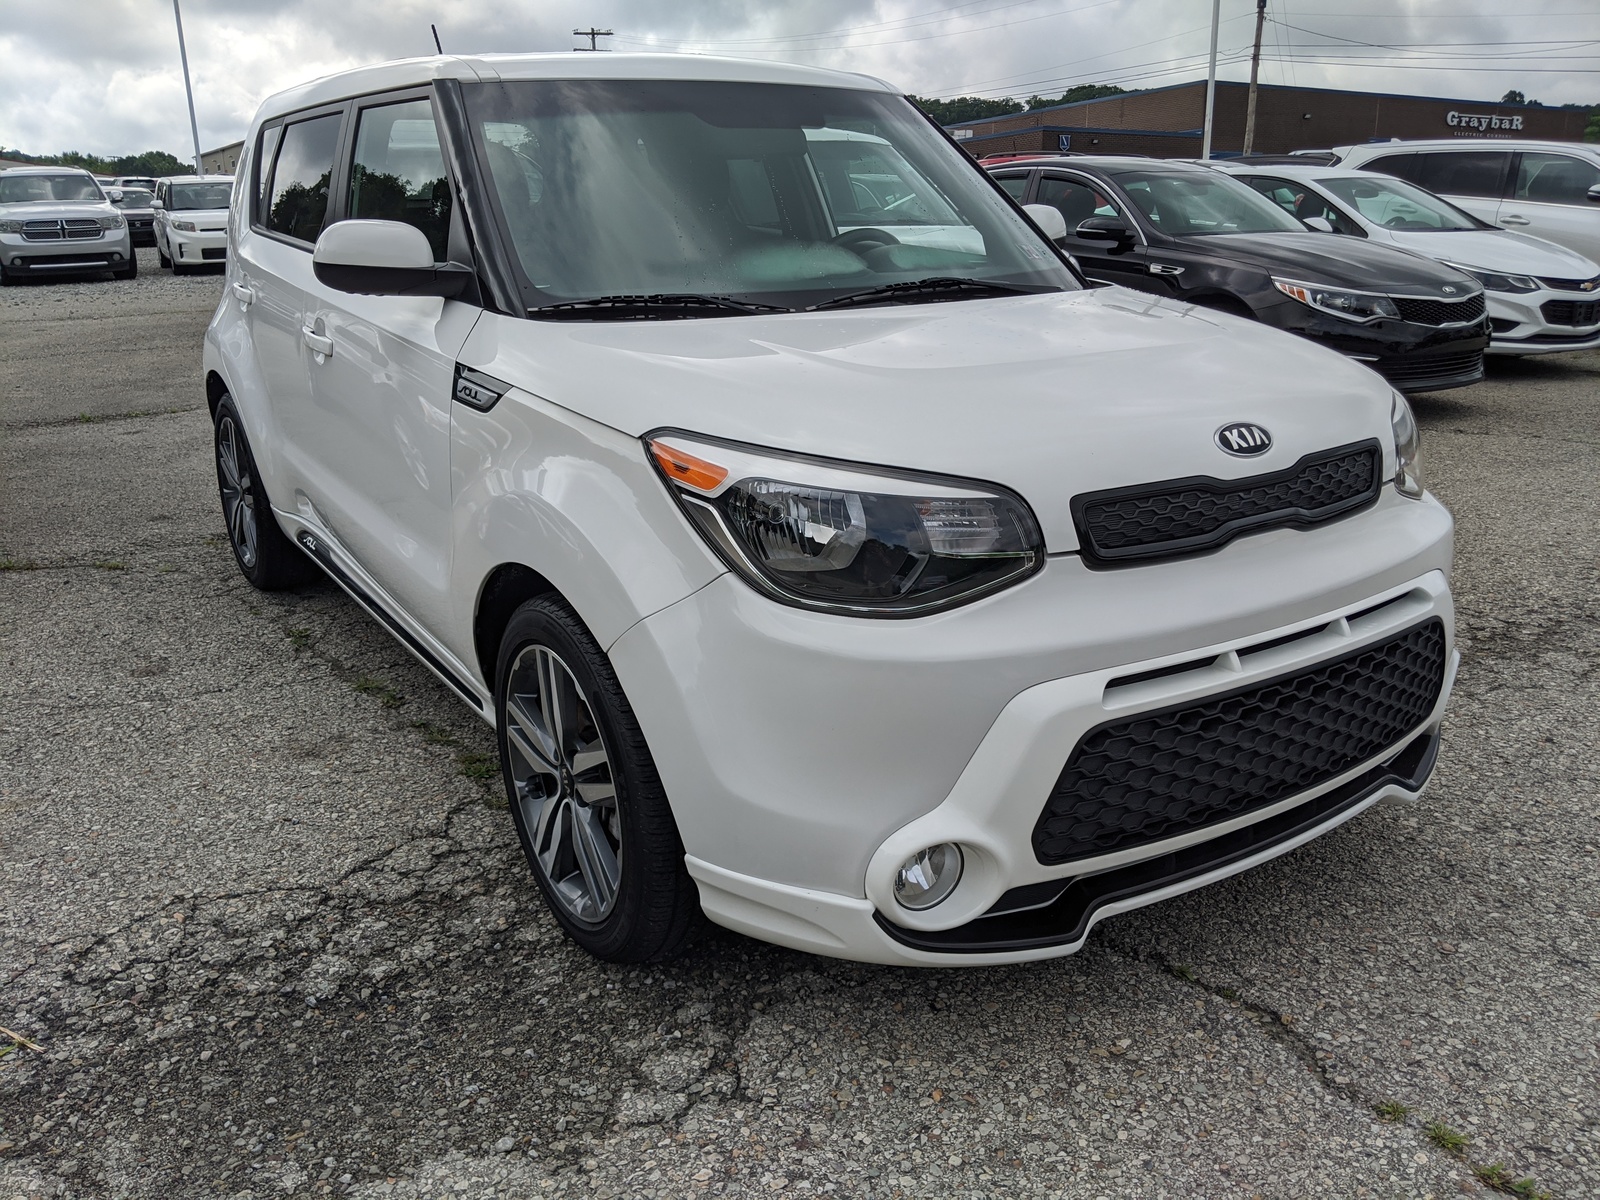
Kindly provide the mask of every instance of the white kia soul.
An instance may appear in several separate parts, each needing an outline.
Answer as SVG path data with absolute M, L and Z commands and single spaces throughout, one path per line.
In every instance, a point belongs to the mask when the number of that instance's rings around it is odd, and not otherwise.
M 1293 336 L 1173 301 L 1085 284 L 1049 238 L 1063 233 L 1054 210 L 1026 214 L 905 98 L 880 80 L 798 67 L 697 57 L 574 55 L 422 59 L 351 71 L 272 97 L 251 126 L 230 215 L 226 291 L 204 344 L 222 503 L 238 566 L 258 588 L 289 587 L 317 564 L 497 730 L 510 809 L 537 886 L 574 941 L 611 961 L 657 960 L 679 950 L 702 912 L 721 925 L 814 953 L 899 964 L 995 964 L 1072 953 L 1099 919 L 1201 886 L 1283 854 L 1382 800 L 1416 796 L 1431 774 L 1454 670 L 1450 514 L 1423 489 L 1416 428 L 1405 402 L 1368 369 Z

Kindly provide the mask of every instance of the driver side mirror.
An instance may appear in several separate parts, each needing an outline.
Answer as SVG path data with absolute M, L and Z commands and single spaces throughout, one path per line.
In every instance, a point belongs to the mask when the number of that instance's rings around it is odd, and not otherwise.
M 1119 247 L 1133 246 L 1135 239 L 1133 231 L 1119 217 L 1098 216 L 1087 219 L 1078 225 L 1075 234 L 1078 238 L 1091 241 L 1102 241 L 1116 243 Z
M 1058 245 L 1067 237 L 1067 228 L 1065 219 L 1059 210 L 1052 205 L 1042 204 L 1028 204 L 1023 206 L 1025 212 L 1048 240 Z
M 110 202 L 114 204 L 120 204 L 124 198 L 124 192 L 119 188 L 111 188 L 107 190 L 107 197 Z
M 1596 203 L 1600 203 L 1600 185 L 1596 185 L 1589 188 L 1586 194 L 1586 198 L 1589 202 Z
M 462 292 L 473 275 L 472 268 L 450 262 L 436 263 L 427 237 L 417 228 L 399 221 L 354 219 L 337 222 L 323 231 L 312 253 L 315 278 L 328 287 L 353 294 L 434 297 L 454 297 Z
M 1303 224 L 1311 230 L 1326 233 L 1336 233 L 1335 228 L 1327 218 L 1318 216 L 1303 218 Z
M 153 210 L 164 210 L 165 206 L 163 202 L 159 200 L 152 200 L 150 207 Z

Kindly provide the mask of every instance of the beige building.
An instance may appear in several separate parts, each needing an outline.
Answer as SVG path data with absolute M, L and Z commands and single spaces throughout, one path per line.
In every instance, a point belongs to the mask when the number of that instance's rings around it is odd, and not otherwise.
M 203 174 L 234 175 L 243 147 L 243 140 L 202 152 L 201 159 Z

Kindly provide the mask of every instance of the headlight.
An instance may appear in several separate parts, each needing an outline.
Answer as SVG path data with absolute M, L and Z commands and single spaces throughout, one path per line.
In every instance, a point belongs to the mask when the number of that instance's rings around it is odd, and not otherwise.
M 124 227 L 126 223 L 124 217 L 119 214 L 115 214 L 108 216 L 104 216 L 97 218 L 98 223 L 102 229 L 119 229 Z
M 794 605 L 862 616 L 912 616 L 958 605 L 1017 582 L 1038 570 L 1044 561 L 1043 538 L 1030 510 L 1019 497 L 989 485 L 944 477 L 919 476 L 796 457 L 664 431 L 645 438 L 651 459 L 684 512 L 730 567 L 767 595 Z
M 1274 278 L 1273 283 L 1279 291 L 1304 304 L 1356 322 L 1365 322 L 1381 318 L 1399 318 L 1398 308 L 1387 296 L 1334 289 Z
M 176 219 L 171 221 L 172 228 L 183 232 L 197 232 L 197 227 L 193 221 Z
M 1402 495 L 1417 498 L 1424 494 L 1424 481 L 1420 445 L 1420 433 L 1409 405 L 1403 396 L 1396 391 L 1393 395 L 1391 416 L 1396 458 L 1395 486 Z
M 18 233 L 22 231 L 23 223 L 18 220 L 0 220 L 0 232 L 9 233 Z
M 1513 293 L 1525 293 L 1539 290 L 1541 286 L 1537 280 L 1532 277 L 1494 272 L 1454 263 L 1446 264 L 1471 276 L 1481 283 L 1486 290 L 1491 291 Z

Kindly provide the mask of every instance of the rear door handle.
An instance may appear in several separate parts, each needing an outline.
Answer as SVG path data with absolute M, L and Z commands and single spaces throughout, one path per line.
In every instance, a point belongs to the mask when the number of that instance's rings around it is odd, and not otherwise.
M 235 298 L 239 301 L 242 307 L 246 308 L 256 300 L 256 294 L 253 289 L 246 284 L 235 281 L 231 286 Z
M 1514 214 L 1499 217 L 1500 224 L 1509 225 L 1525 226 L 1530 224 L 1529 218 Z
M 322 356 L 331 356 L 333 349 L 333 341 L 331 337 L 318 334 L 312 326 L 302 326 L 302 334 L 305 345 L 315 353 Z

